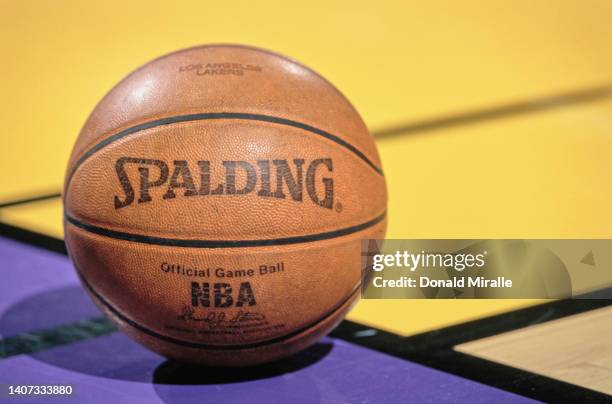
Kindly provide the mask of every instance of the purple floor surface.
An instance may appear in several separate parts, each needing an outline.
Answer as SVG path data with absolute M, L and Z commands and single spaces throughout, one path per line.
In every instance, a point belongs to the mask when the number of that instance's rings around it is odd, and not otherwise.
M 188 367 L 171 362 L 142 348 L 122 334 L 116 332 L 57 346 L 32 353 L 15 355 L 0 360 L 0 384 L 70 384 L 74 386 L 74 396 L 70 398 L 56 398 L 55 402 L 129 403 L 251 402 L 256 403 L 389 403 L 412 402 L 529 402 L 526 398 L 417 364 L 380 353 L 340 340 L 328 338 L 288 361 L 248 370 L 228 370 Z M 102 316 L 82 290 L 67 257 L 23 244 L 0 238 L 0 337 L 5 339 L 29 332 L 49 329 Z

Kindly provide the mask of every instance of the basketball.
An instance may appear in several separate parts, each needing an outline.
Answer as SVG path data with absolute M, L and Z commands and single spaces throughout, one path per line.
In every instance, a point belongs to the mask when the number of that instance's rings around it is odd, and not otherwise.
M 323 77 L 292 59 L 261 49 L 236 45 L 211 45 L 192 48 L 161 56 L 128 75 L 101 100 L 85 123 L 74 146 L 66 172 L 63 194 L 65 243 L 80 280 L 92 299 L 123 332 L 149 349 L 174 360 L 214 366 L 248 366 L 290 356 L 316 342 L 340 322 L 361 294 L 361 239 L 382 239 L 385 234 L 387 194 L 381 164 L 374 142 L 360 116 L 347 99 Z

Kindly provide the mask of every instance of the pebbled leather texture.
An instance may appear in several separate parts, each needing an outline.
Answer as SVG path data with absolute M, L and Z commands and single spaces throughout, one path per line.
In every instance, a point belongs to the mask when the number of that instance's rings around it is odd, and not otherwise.
M 83 127 L 71 155 L 64 188 L 65 238 L 70 255 L 92 299 L 129 335 L 154 351 L 178 360 L 220 366 L 241 366 L 271 361 L 294 353 L 313 343 L 338 323 L 358 297 L 361 272 L 360 239 L 385 237 L 387 191 L 375 144 L 357 112 L 340 92 L 318 74 L 288 58 L 264 50 L 238 45 L 211 45 L 187 49 L 158 58 L 127 76 L 101 100 Z

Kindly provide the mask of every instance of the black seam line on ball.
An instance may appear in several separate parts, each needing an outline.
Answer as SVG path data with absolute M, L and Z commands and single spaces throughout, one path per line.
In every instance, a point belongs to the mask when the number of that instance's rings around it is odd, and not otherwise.
M 114 142 L 127 136 L 143 130 L 165 125 L 176 123 L 204 120 L 233 119 L 259 121 L 273 123 L 298 128 L 316 134 L 333 141 L 349 150 L 365 162 L 380 175 L 384 175 L 382 169 L 377 166 L 356 147 L 335 135 L 318 128 L 302 123 L 278 117 L 258 114 L 225 112 L 217 113 L 203 113 L 173 116 L 143 123 L 126 129 L 105 139 L 89 149 L 78 159 L 71 173 L 67 183 L 69 183 L 72 177 L 80 165 L 86 160 L 101 149 Z
M 164 238 L 131 233 L 122 232 L 96 226 L 78 220 L 64 213 L 66 220 L 73 225 L 88 232 L 111 238 L 147 244 L 167 246 L 194 248 L 227 248 L 256 247 L 305 243 L 335 238 L 355 233 L 373 226 L 379 223 L 385 218 L 386 212 L 367 222 L 346 228 L 332 231 L 301 236 L 274 239 L 234 240 L 213 240 L 191 239 Z
M 324 321 L 336 313 L 359 292 L 361 285 L 360 283 L 350 292 L 348 296 L 318 319 L 299 329 L 285 335 L 262 341 L 248 344 L 232 345 L 224 345 L 206 344 L 183 340 L 160 334 L 144 326 L 121 313 L 119 310 L 103 298 L 89 283 L 85 277 L 75 264 L 75 268 L 78 276 L 86 287 L 105 307 L 120 319 L 131 326 L 148 335 L 171 343 L 192 348 L 214 350 L 231 350 L 250 349 L 263 347 L 285 341 L 294 337 L 312 328 L 318 324 Z

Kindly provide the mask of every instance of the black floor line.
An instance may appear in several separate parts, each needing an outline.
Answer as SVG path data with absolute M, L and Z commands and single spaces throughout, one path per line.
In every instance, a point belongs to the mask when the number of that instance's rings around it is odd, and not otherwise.
M 333 337 L 397 357 L 409 360 L 420 364 L 527 397 L 548 402 L 612 402 L 611 396 L 588 389 L 458 352 L 453 349 L 455 345 L 465 342 L 603 307 L 612 304 L 612 300 L 592 299 L 571 300 L 567 299 L 552 302 L 461 324 L 422 334 L 406 337 L 346 320 L 331 333 Z M 39 332 L 34 334 L 36 338 L 42 338 L 44 343 L 42 347 L 27 341 L 29 334 L 23 335 L 26 340 L 22 341 L 16 336 L 8 344 L 6 340 L 0 340 L 0 346 L 9 357 L 8 352 L 15 354 L 31 352 L 71 343 L 83 339 L 82 332 L 92 328 L 91 337 L 113 332 L 113 326 L 102 318 L 86 320 L 81 324 L 70 324 Z M 63 240 L 5 224 L 0 223 L 0 236 L 26 243 L 50 251 L 66 255 Z M 61 332 L 65 329 L 76 333 L 68 332 L 62 339 Z M 95 327 L 91 327 L 92 321 Z
M 333 337 L 340 338 L 347 341 L 449 373 L 528 397 L 547 402 L 612 402 L 612 396 L 568 383 L 455 351 L 454 347 L 459 344 L 584 312 L 611 305 L 611 300 L 567 299 L 530 307 L 445 328 L 412 336 L 405 337 L 359 324 L 346 321 L 332 333 Z
M 0 209 L 24 204 L 42 201 L 51 199 L 60 198 L 62 193 L 58 192 L 55 192 L 53 193 L 45 194 L 32 197 L 16 199 L 11 201 L 0 203 Z
M 439 129 L 483 122 L 495 119 L 500 119 L 540 112 L 561 107 L 607 99 L 612 97 L 612 86 L 607 85 L 585 89 L 539 98 L 501 105 L 489 108 L 470 111 L 403 124 L 393 126 L 372 131 L 373 136 L 378 140 L 393 137 L 420 133 Z
M 56 347 L 90 339 L 91 338 L 110 334 L 117 331 L 116 327 L 105 317 L 95 317 L 97 318 L 87 319 L 42 330 L 37 330 L 23 333 L 2 339 L 0 339 L 0 360 L 14 356 L 24 354 L 30 354 Z
M 5 223 L 0 223 L 0 236 L 25 243 L 37 247 L 50 251 L 65 255 L 67 255 L 67 251 L 63 240 L 40 233 L 25 229 Z

